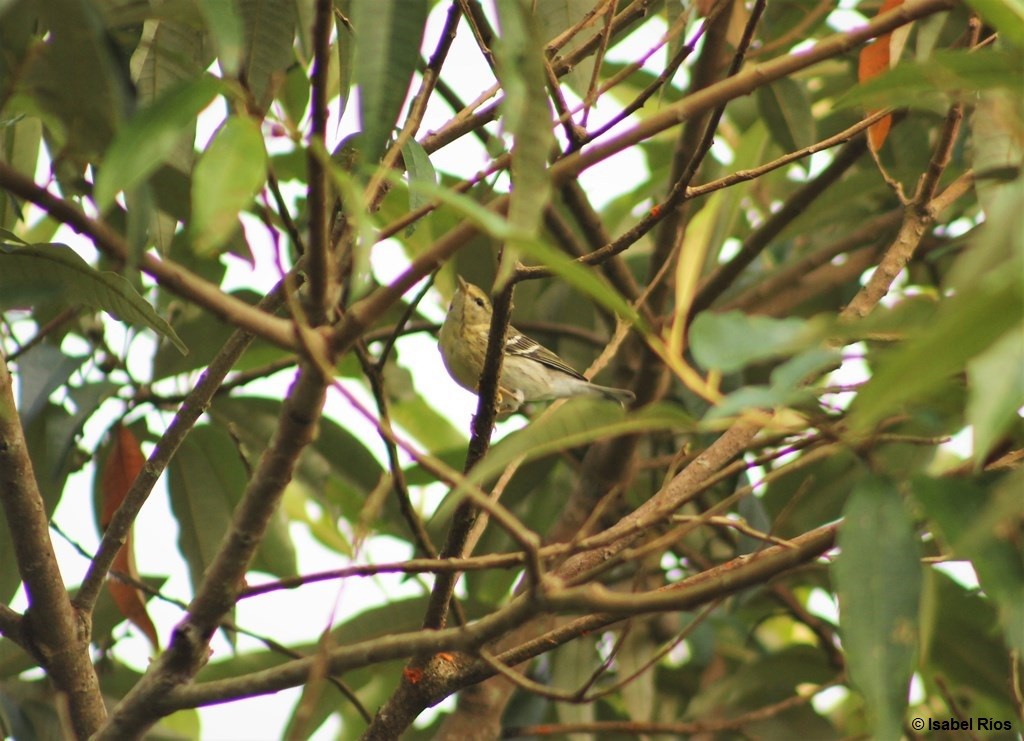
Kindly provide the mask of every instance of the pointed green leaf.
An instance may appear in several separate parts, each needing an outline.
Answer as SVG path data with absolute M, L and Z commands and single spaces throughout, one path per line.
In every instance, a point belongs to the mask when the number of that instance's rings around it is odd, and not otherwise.
M 198 585 L 217 552 L 226 532 L 230 529 L 234 507 L 239 502 L 247 482 L 247 471 L 231 438 L 223 430 L 207 425 L 199 425 L 191 432 L 169 464 L 169 486 L 171 505 L 179 526 L 179 546 L 188 563 L 193 586 Z M 278 510 L 269 526 L 251 567 L 282 577 L 296 575 L 295 555 L 282 513 Z
M 971 480 L 918 478 L 913 481 L 913 496 L 922 506 L 927 516 L 936 523 L 941 539 L 954 556 L 970 559 L 982 587 L 1000 608 L 1000 618 L 1009 645 L 1019 651 L 1024 651 L 1024 561 L 1018 535 L 1008 523 L 1020 522 L 1024 516 L 1024 498 L 1020 495 L 1024 487 L 1024 477 L 1018 473 L 1010 475 L 1000 483 L 986 487 Z
M 966 587 L 941 571 L 932 568 L 927 572 L 926 591 L 928 613 L 924 614 L 932 626 L 926 646 L 928 666 L 952 684 L 968 692 L 972 701 L 987 700 L 999 703 L 994 710 L 995 714 L 1013 718 L 1014 707 L 1007 675 L 1008 657 L 1007 648 L 998 629 L 997 616 L 992 601 L 977 589 Z
M 968 0 L 968 4 L 989 24 L 997 29 L 1000 37 L 1011 43 L 1019 49 L 1024 49 L 1024 2 L 1020 0 Z
M 107 212 L 118 192 L 131 189 L 143 182 L 176 150 L 184 131 L 188 131 L 201 111 L 206 108 L 221 89 L 221 83 L 211 76 L 206 75 L 172 88 L 147 107 L 143 108 L 124 125 L 107 151 L 95 183 L 94 199 L 100 212 Z
M 421 145 L 414 139 L 409 139 L 402 148 L 402 152 L 409 183 L 416 182 L 437 185 L 437 175 L 428 155 Z M 421 189 L 409 191 L 409 211 L 415 210 L 431 200 Z
M 391 415 L 394 422 L 402 429 L 423 445 L 426 450 L 432 454 L 466 445 L 466 437 L 452 423 L 449 418 L 437 411 L 422 395 L 414 394 L 406 398 L 391 402 Z
M 337 15 L 335 24 L 337 36 L 336 44 L 339 70 L 339 84 L 340 104 L 339 117 L 344 114 L 351 96 L 355 39 L 351 27 Z
M 192 183 L 192 220 L 189 227 L 193 242 L 193 249 L 197 254 L 207 257 L 216 253 L 239 227 L 238 213 L 247 207 L 266 182 L 267 156 L 260 128 L 256 122 L 246 117 L 236 116 L 227 120 L 195 167 Z
M 149 105 L 175 87 L 200 77 L 213 60 L 208 37 L 196 31 L 201 9 L 183 3 L 181 17 L 164 18 L 148 20 L 144 28 L 144 39 L 133 55 L 133 68 L 140 68 L 135 82 L 140 105 Z M 125 199 L 129 220 L 139 222 L 139 237 L 132 241 L 133 251 L 137 254 L 144 250 L 148 243 L 155 245 L 160 254 L 167 254 L 178 226 L 180 209 L 165 184 L 170 170 L 177 177 L 187 179 L 192 172 L 195 156 L 196 120 L 181 128 L 176 144 L 163 159 L 163 165 L 154 172 L 152 180 L 155 210 L 145 213 L 134 202 L 148 190 L 142 187 L 126 190 Z M 146 206 L 150 206 L 150 198 L 145 198 Z
M 399 115 L 420 56 L 420 48 L 429 8 L 428 0 L 351 0 L 351 19 L 355 37 L 355 52 L 353 78 L 359 89 L 359 117 L 363 136 L 360 142 L 364 162 L 373 164 L 382 156 Z
M 652 405 L 627 414 L 617 405 L 608 401 L 578 398 L 571 400 L 542 419 L 536 420 L 525 428 L 511 434 L 493 446 L 488 453 L 472 470 L 470 478 L 474 483 L 480 484 L 498 475 L 507 465 L 520 458 L 529 461 L 566 449 L 625 434 L 670 430 L 676 431 L 693 428 L 693 420 L 673 406 L 662 404 Z
M 66 246 L 56 244 L 27 247 L 0 244 L 0 306 L 9 307 L 18 303 L 10 303 L 9 297 L 28 292 L 43 296 L 59 297 L 63 305 L 83 304 L 109 313 L 116 318 L 133 325 L 143 325 L 168 338 L 183 354 L 187 354 L 187 349 L 170 326 L 131 285 L 124 277 L 112 272 L 95 270 L 72 250 Z
M 977 92 L 989 89 L 1005 88 L 1019 77 L 1021 65 L 1020 55 L 989 48 L 978 52 L 938 50 L 925 60 L 902 63 L 885 73 L 853 88 L 836 100 L 834 108 L 861 106 L 874 108 L 891 106 L 945 112 L 951 96 L 959 96 L 965 90 Z
M 554 141 L 546 90 L 545 61 L 540 30 L 528 4 L 522 0 L 511 0 L 497 5 L 501 27 L 501 39 L 497 45 L 498 73 L 506 94 L 502 102 L 502 125 L 513 137 L 511 170 L 512 188 L 508 220 L 514 232 L 532 237 L 536 236 L 551 190 L 548 161 Z M 515 256 L 510 256 L 501 263 L 510 273 L 515 265 Z M 506 277 L 499 275 L 499 284 Z
M 506 221 L 493 210 L 464 194 L 458 193 L 442 186 L 424 181 L 416 181 L 410 180 L 408 184 L 410 194 L 422 194 L 449 206 L 461 216 L 470 221 L 478 228 L 490 236 L 502 240 L 510 238 L 511 231 Z M 399 175 L 387 172 L 386 177 L 401 187 L 403 182 Z M 336 167 L 332 169 L 336 174 L 340 168 Z
M 751 363 L 788 354 L 817 342 L 822 338 L 824 328 L 820 322 L 795 318 L 777 319 L 761 316 L 749 316 L 737 310 L 721 313 L 703 312 L 697 316 L 690 329 L 690 346 L 696 361 L 705 368 L 729 372 L 738 370 Z
M 848 421 L 852 430 L 866 431 L 884 417 L 900 411 L 903 405 L 920 399 L 935 391 L 949 377 L 964 370 L 968 361 L 979 354 L 1006 333 L 1016 329 L 1024 312 L 1024 284 L 1013 272 L 1013 267 L 1007 265 L 1007 270 L 950 298 L 939 311 L 931 327 L 908 343 L 874 373 L 850 405 Z
M 66 383 L 72 374 L 82 365 L 87 356 L 67 356 L 59 348 L 49 344 L 41 344 L 32 348 L 19 359 L 18 366 L 20 380 L 18 406 L 18 411 L 23 425 L 29 424 L 47 403 L 50 396 L 55 390 Z
M 801 83 L 790 78 L 783 78 L 770 84 L 759 87 L 755 93 L 758 109 L 776 144 L 785 152 L 792 152 L 813 144 L 816 140 L 815 124 L 811 109 L 811 103 L 806 91 Z
M 516 245 L 523 255 L 546 267 L 562 280 L 574 288 L 641 330 L 645 328 L 643 321 L 638 313 L 600 274 L 556 249 L 540 239 L 521 238 L 516 240 Z
M 99 3 L 82 0 L 50 0 L 25 4 L 35 6 L 41 28 L 36 33 L 45 29 L 47 42 L 38 44 L 22 58 L 10 74 L 31 96 L 38 109 L 46 112 L 50 151 L 59 150 L 61 158 L 73 159 L 75 171 L 86 161 L 93 159 L 107 147 L 130 108 L 132 96 L 125 61 L 119 58 Z M 18 4 L 6 2 L 2 5 L 2 24 L 6 27 Z M 7 44 L 11 39 L 3 38 L 4 56 L 7 63 L 12 62 Z M 6 78 L 0 85 L 4 89 L 6 106 L 10 89 Z
M 6 162 L 15 171 L 31 175 L 36 169 L 38 162 L 43 129 L 40 119 L 18 117 L 12 120 L 0 122 L 0 161 Z M 19 202 L 13 195 L 0 189 L 0 228 L 14 226 L 20 218 Z M 0 61 L 0 70 L 4 66 Z M 8 237 L 0 232 L 4 239 Z
M 242 62 L 243 75 L 258 110 L 265 111 L 269 108 L 282 74 L 296 59 L 293 47 L 297 20 L 296 3 L 292 0 L 240 0 L 235 6 L 243 24 L 245 36 L 245 52 Z
M 318 437 L 300 459 L 295 476 L 317 492 L 323 495 L 326 482 L 332 478 L 356 494 L 361 499 L 377 485 L 382 471 L 381 465 L 362 442 L 345 428 L 325 417 L 320 421 Z M 251 461 L 258 459 L 273 434 L 281 408 L 280 400 L 255 397 L 217 398 L 210 409 L 210 416 L 224 426 L 230 426 L 234 434 L 246 448 Z
M 1024 407 L 1024 323 L 1011 329 L 990 347 L 968 363 L 968 391 L 967 420 L 974 430 L 974 461 L 980 465 L 1001 437 L 1008 432 L 1017 416 L 1017 410 Z
M 922 574 L 914 525 L 893 482 L 879 477 L 865 477 L 855 488 L 844 510 L 844 521 L 838 537 L 839 554 L 831 568 L 839 601 L 841 635 L 851 680 L 863 695 L 871 721 L 871 735 L 876 738 L 898 738 L 908 700 L 908 691 L 918 649 L 918 619 Z
M 595 11 L 595 3 L 591 0 L 549 0 L 539 3 L 531 3 L 539 28 L 539 39 L 542 46 L 577 24 L 590 12 Z M 570 70 L 562 79 L 581 100 L 586 94 L 590 84 L 596 57 L 592 53 Z M 557 52 L 558 56 L 565 57 L 581 46 L 593 36 L 597 29 L 591 24 L 582 29 Z M 668 3 L 668 7 L 676 7 L 677 3 Z
M 245 29 L 232 0 L 205 0 L 199 5 L 208 29 L 216 47 L 219 64 L 225 75 L 234 77 L 239 73 L 244 58 L 245 44 Z

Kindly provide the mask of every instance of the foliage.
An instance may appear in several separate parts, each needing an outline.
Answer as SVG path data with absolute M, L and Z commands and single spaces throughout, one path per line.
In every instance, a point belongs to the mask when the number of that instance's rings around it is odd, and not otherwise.
M 333 716 L 343 738 L 481 738 L 578 733 L 791 738 L 913 735 L 929 720 L 995 719 L 1008 739 L 1024 725 L 1024 497 L 1024 285 L 1020 2 L 1013 0 L 859 2 L 860 23 L 830 2 L 680 2 L 344 0 L 12 1 L 0 5 L 0 563 L 0 729 L 13 737 L 198 737 L 203 706 L 303 687 L 286 734 L 304 738 Z M 600 382 L 631 388 L 638 400 L 625 411 L 606 401 L 556 402 L 493 428 L 497 362 L 487 365 L 473 426 L 457 415 L 416 340 L 435 326 L 458 274 L 492 291 L 495 339 L 510 319 L 581 369 L 596 356 Z M 343 584 L 385 573 L 406 574 L 406 590 L 373 607 L 348 605 L 331 629 L 295 645 L 266 634 L 265 649 L 209 654 L 215 635 L 251 635 L 235 608 L 325 580 Z M 179 541 L 165 574 L 139 575 L 133 558 L 153 545 L 130 530 L 158 480 L 165 480 Z M 83 572 L 57 566 L 54 548 L 83 475 L 93 486 L 98 529 Z M 309 573 L 290 535 L 303 532 L 335 555 L 335 572 Z M 119 641 L 140 629 L 158 653 L 147 667 L 119 658 Z M 192 591 L 169 592 L 171 561 L 185 564 Z M 178 605 L 174 623 L 146 614 L 152 596 Z M 383 543 L 406 554 L 398 563 L 376 564 Z M 494 87 L 465 90 L 468 64 Z M 429 717 L 423 711 L 460 692 L 461 702 Z

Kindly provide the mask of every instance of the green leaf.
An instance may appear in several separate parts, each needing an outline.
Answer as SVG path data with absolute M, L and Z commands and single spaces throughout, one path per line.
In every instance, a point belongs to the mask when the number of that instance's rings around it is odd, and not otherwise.
M 998 30 L 1000 40 L 1010 42 L 1019 49 L 1024 49 L 1024 2 L 1020 0 L 967 0 L 968 4 L 989 24 Z
M 422 395 L 416 394 L 403 399 L 392 402 L 390 410 L 393 421 L 402 429 L 423 445 L 425 450 L 433 454 L 466 445 L 467 441 L 465 435 L 454 426 L 449 419 L 436 410 Z
M 496 45 L 499 78 L 505 93 L 501 106 L 503 127 L 512 135 L 511 166 L 512 188 L 508 218 L 509 224 L 515 233 L 535 238 L 541 223 L 543 211 L 549 202 L 551 187 L 547 160 L 555 143 L 547 97 L 543 45 L 538 25 L 527 4 L 521 0 L 511 0 L 497 5 L 502 35 Z M 515 254 L 504 254 L 497 281 L 501 285 L 515 267 Z
M 247 207 L 266 182 L 267 155 L 259 125 L 252 119 L 235 115 L 227 120 L 197 164 L 192 181 L 192 220 L 189 227 L 193 242 L 193 251 L 202 256 L 211 256 L 218 251 L 239 227 L 238 213 Z
M 706 369 L 715 369 L 726 373 L 738 370 L 751 363 L 785 355 L 818 342 L 823 336 L 823 324 L 815 320 L 807 320 L 794 318 L 778 319 L 762 316 L 750 316 L 738 311 L 720 312 L 701 312 L 691 324 L 689 339 L 691 350 L 698 363 Z
M 559 646 L 549 653 L 550 669 L 550 682 L 552 687 L 563 692 L 572 692 L 586 686 L 592 675 L 600 664 L 601 658 L 597 651 L 597 636 L 585 636 Z M 579 703 L 561 702 L 556 704 L 557 719 L 561 723 L 587 723 L 597 720 L 597 703 Z
M 790 538 L 839 518 L 853 488 L 863 474 L 858 459 L 849 450 L 839 449 L 833 454 L 799 466 L 792 472 L 785 472 L 770 481 L 762 500 L 772 522 L 772 532 L 780 537 Z M 827 482 L 827 486 L 810 488 L 807 482 Z
M 1002 336 L 1016 328 L 1024 311 L 1024 285 L 1009 266 L 1005 273 L 989 276 L 989 280 L 975 285 L 947 300 L 928 329 L 910 341 L 877 369 L 850 405 L 848 420 L 851 430 L 867 432 L 880 420 L 901 410 L 904 404 L 912 403 L 934 392 L 955 373 L 962 372 L 969 360 L 982 352 Z
M 243 74 L 258 110 L 264 112 L 269 109 L 282 72 L 296 60 L 293 47 L 297 18 L 295 0 L 239 0 L 235 6 L 242 20 L 245 36 L 245 52 L 242 62 Z
M 898 738 L 907 704 L 908 690 L 918 648 L 918 619 L 922 574 L 914 525 L 893 482 L 879 477 L 866 477 L 855 488 L 845 508 L 843 524 L 838 537 L 839 554 L 831 569 L 839 601 L 841 634 L 851 680 L 863 695 L 871 720 L 871 735 L 876 738 Z
M 947 575 L 935 569 L 928 569 L 927 574 L 924 616 L 930 623 L 929 639 L 925 645 L 928 664 L 935 672 L 953 682 L 974 707 L 983 707 L 979 700 L 994 700 L 1000 704 L 992 709 L 993 714 L 1011 716 L 1015 712 L 1010 693 L 1007 670 L 1008 660 L 1006 646 L 999 633 L 996 614 L 992 601 L 975 589 L 966 588 Z
M 232 0 L 204 0 L 199 6 L 217 51 L 218 62 L 225 75 L 233 77 L 238 75 L 244 59 L 245 43 L 245 29 Z
M 38 35 L 31 51 L 26 51 L 12 75 L 31 97 L 38 109 L 45 112 L 50 152 L 60 151 L 60 159 L 70 159 L 76 175 L 83 164 L 97 156 L 110 142 L 130 108 L 132 98 L 125 61 L 117 58 L 111 36 L 98 3 L 81 0 L 49 0 L 27 4 L 35 7 L 40 27 L 36 32 L 46 31 L 46 43 Z M 13 3 L 3 3 L 3 25 L 7 25 L 11 16 L 16 14 Z M 4 57 L 10 54 L 4 38 Z M 8 88 L 5 79 L 0 86 Z M 5 89 L 5 103 L 9 94 Z
M 438 181 L 436 172 L 425 150 L 415 139 L 410 138 L 402 147 L 402 152 L 409 183 L 417 182 L 436 186 Z M 413 211 L 432 200 L 425 195 L 423 189 L 409 190 L 409 210 Z
M 0 307 L 8 308 L 18 303 L 8 303 L 8 297 L 28 294 L 37 297 L 33 303 L 42 297 L 59 297 L 61 305 L 70 306 L 81 304 L 105 311 L 116 318 L 133 325 L 143 325 L 168 338 L 183 354 L 187 354 L 187 349 L 170 326 L 131 285 L 124 277 L 112 272 L 95 270 L 72 250 L 64 245 L 55 244 L 26 247 L 0 244 Z
M 172 88 L 151 104 L 141 109 L 121 129 L 107 151 L 95 183 L 94 199 L 101 213 L 105 213 L 113 203 L 117 192 L 131 189 L 143 182 L 176 150 L 183 135 L 194 123 L 199 113 L 207 107 L 221 89 L 221 83 L 211 76 L 205 75 Z
M 314 516 L 306 505 L 311 499 L 303 486 L 290 485 L 285 489 L 282 508 L 291 523 L 301 523 L 306 526 L 310 534 L 324 547 L 346 557 L 353 558 L 354 552 L 350 539 L 339 529 L 339 519 L 321 507 L 317 507 L 319 514 Z
M 169 343 L 161 343 L 152 359 L 152 381 L 202 368 L 209 364 L 233 333 L 233 328 L 199 307 L 192 305 L 184 305 L 174 315 L 174 328 L 190 351 L 187 356 L 183 356 L 172 348 Z M 261 297 L 253 291 L 238 291 L 228 294 L 254 306 Z M 247 365 L 240 360 L 234 370 L 243 370 Z M 278 356 L 283 357 L 286 353 L 282 350 Z M 254 344 L 261 342 L 255 339 Z
M 1024 161 L 1024 145 L 1019 138 L 1021 97 L 1018 91 L 996 90 L 981 91 L 974 103 L 974 109 L 969 121 L 970 126 L 972 165 L 976 174 L 975 191 L 990 228 L 1001 228 L 992 224 L 993 219 L 1001 218 L 1015 224 L 1018 234 L 1021 228 L 1021 217 L 1019 207 L 1022 197 L 1021 166 Z M 1007 175 L 1015 178 L 1007 182 Z M 1006 203 L 1012 204 L 1007 211 Z
M 345 428 L 326 417 L 320 420 L 318 437 L 300 459 L 295 475 L 321 496 L 327 481 L 334 478 L 347 489 L 356 492 L 361 500 L 378 484 L 383 468 L 361 441 Z M 231 429 L 232 433 L 247 448 L 246 455 L 254 461 L 261 455 L 276 428 L 282 406 L 279 400 L 254 397 L 217 398 L 210 409 L 211 418 Z
M 835 102 L 834 107 L 839 108 L 862 106 L 870 108 L 897 107 L 942 112 L 949 106 L 950 96 L 962 97 L 963 91 L 971 91 L 972 95 L 979 91 L 1010 86 L 1020 76 L 1021 58 L 1019 54 L 987 49 L 975 52 L 938 50 L 925 60 L 901 63 L 886 73 L 852 89 Z
M 495 239 L 504 240 L 510 238 L 511 232 L 506 221 L 493 210 L 479 203 L 471 197 L 425 181 L 409 181 L 408 186 L 410 194 L 423 194 L 453 208 L 462 217 L 469 220 L 479 229 Z M 403 182 L 397 173 L 386 173 L 385 176 L 400 186 Z
M 770 84 L 759 87 L 755 93 L 758 110 L 776 144 L 785 152 L 792 152 L 809 146 L 817 140 L 814 120 L 811 110 L 811 103 L 803 84 L 791 78 L 783 78 Z
M 355 48 L 353 77 L 359 89 L 359 118 L 363 137 L 359 140 L 364 162 L 374 165 L 385 151 L 391 132 L 397 121 L 420 56 L 420 48 L 429 9 L 428 0 L 352 0 L 350 17 L 355 35 Z
M 564 253 L 552 247 L 540 239 L 517 239 L 516 245 L 524 255 L 545 266 L 561 279 L 572 287 L 595 300 L 599 304 L 643 331 L 645 327 L 639 314 L 628 302 L 595 271 L 572 259 Z
M 623 704 L 631 719 L 637 721 L 652 721 L 657 700 L 655 688 L 655 673 L 649 665 L 651 656 L 659 649 L 658 642 L 652 634 L 651 624 L 647 622 L 637 622 L 622 638 L 619 650 L 616 655 L 616 664 L 621 677 L 637 676 L 622 688 L 622 696 Z M 584 677 L 578 687 L 588 681 L 588 677 Z
M 927 516 L 935 522 L 942 539 L 951 550 L 951 555 L 970 559 L 983 589 L 999 606 L 1002 626 L 1009 645 L 1019 651 L 1024 651 L 1024 560 L 1018 535 L 1007 523 L 1021 522 L 1024 517 L 1024 501 L 1020 493 L 1024 488 L 1024 478 L 1019 473 L 1010 475 L 998 483 L 985 487 L 976 482 L 960 479 L 937 479 L 918 477 L 913 482 L 913 496 L 921 505 Z
M 595 10 L 595 4 L 590 0 L 549 0 L 545 2 L 531 4 L 539 30 L 539 40 L 542 46 L 581 21 L 588 12 Z M 581 100 L 586 94 L 590 84 L 596 57 L 591 53 L 571 69 L 562 79 Z M 561 57 L 567 56 L 585 43 L 594 33 L 594 26 L 589 26 L 573 36 L 557 53 Z M 674 3 L 669 3 L 669 7 L 674 7 Z
M 676 431 L 693 428 L 693 420 L 675 407 L 665 404 L 654 404 L 628 414 L 617 405 L 603 400 L 578 398 L 571 400 L 542 419 L 535 420 L 525 428 L 511 434 L 493 446 L 487 454 L 471 471 L 469 479 L 478 485 L 500 474 L 507 465 L 520 458 L 529 461 L 570 448 L 621 435 L 667 430 Z
M 335 25 L 337 36 L 336 47 L 338 56 L 340 109 L 338 114 L 340 118 L 344 113 L 351 96 L 351 92 L 355 38 L 350 27 L 337 16 Z
M 1017 410 L 1024 406 L 1024 323 L 1010 330 L 987 349 L 968 363 L 968 390 L 967 421 L 974 429 L 974 461 L 980 466 L 1001 437 L 1008 432 L 1017 416 Z
M 31 176 L 35 171 L 39 158 L 39 151 L 42 140 L 42 124 L 38 118 L 20 118 L 0 123 L 0 160 L 6 163 L 14 170 Z M 14 226 L 20 220 L 20 209 L 19 200 L 5 190 L 0 190 L 0 228 Z M 0 238 L 10 239 L 3 229 L 0 233 Z M 4 65 L 0 61 L 0 71 Z
M 171 505 L 179 527 L 179 546 L 188 563 L 193 587 L 197 587 L 217 552 L 226 533 L 230 530 L 234 508 L 240 500 L 248 479 L 247 469 L 230 437 L 220 429 L 207 425 L 200 425 L 193 429 L 169 464 L 168 480 Z M 251 567 L 282 577 L 296 575 L 295 554 L 282 513 L 278 511 L 274 515 Z
M 175 87 L 199 78 L 212 61 L 210 45 L 204 34 L 195 33 L 200 20 L 201 8 L 182 3 L 181 16 L 149 20 L 146 25 L 146 41 L 139 46 L 133 56 L 133 67 L 140 68 L 136 81 L 139 105 L 149 105 Z M 196 120 L 180 129 L 176 145 L 163 156 L 163 165 L 156 170 L 148 183 L 153 186 L 153 196 L 158 210 L 145 213 L 136 205 L 140 195 L 149 190 L 143 186 L 125 190 L 125 200 L 129 221 L 136 221 L 139 235 L 132 243 L 134 255 L 141 253 L 147 245 L 146 239 L 155 246 L 161 255 L 168 255 L 180 216 L 177 201 L 166 186 L 169 176 L 186 180 L 192 171 L 195 158 Z
M 52 393 L 67 382 L 71 375 L 79 368 L 88 356 L 68 356 L 55 346 L 45 343 L 33 347 L 18 359 L 19 387 L 18 412 L 23 425 L 28 425 L 46 405 Z

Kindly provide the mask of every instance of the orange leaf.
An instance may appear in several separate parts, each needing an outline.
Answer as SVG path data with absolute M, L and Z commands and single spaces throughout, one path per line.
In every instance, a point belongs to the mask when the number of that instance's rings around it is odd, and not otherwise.
M 105 530 L 116 511 L 123 501 L 145 461 L 139 442 L 131 430 L 118 423 L 111 432 L 112 442 L 110 451 L 105 460 L 100 481 L 102 500 L 100 523 L 101 529 Z M 121 614 L 140 629 L 156 650 L 160 650 L 156 629 L 146 610 L 145 599 L 136 588 L 115 578 L 107 581 L 107 586 Z M 130 530 L 124 544 L 115 557 L 111 569 L 139 581 L 134 558 L 132 534 Z
M 156 629 L 146 609 L 145 599 L 140 591 L 130 584 L 120 581 L 116 577 L 108 580 L 107 587 L 120 613 L 143 632 L 156 652 L 160 649 L 159 641 Z M 131 534 L 129 534 L 124 547 L 119 550 L 112 565 L 112 570 L 122 573 L 136 580 L 139 578 L 133 555 Z
M 117 509 L 121 504 L 131 486 L 144 464 L 145 460 L 138 441 L 132 431 L 118 423 L 112 430 L 112 447 L 104 463 L 101 480 L 102 503 L 100 521 L 100 528 L 105 530 Z
M 862 49 L 858 61 L 858 80 L 862 83 L 888 71 L 898 58 L 898 53 L 893 56 L 893 38 L 891 33 L 887 33 L 880 36 Z M 891 125 L 891 116 L 886 116 L 869 127 L 868 134 L 868 143 L 872 150 L 876 152 L 880 149 L 886 138 Z M 889 11 L 902 4 L 905 0 L 885 0 L 878 13 L 880 15 Z M 878 109 L 868 110 L 869 115 L 873 113 Z M 905 34 L 900 34 L 901 41 L 905 39 Z

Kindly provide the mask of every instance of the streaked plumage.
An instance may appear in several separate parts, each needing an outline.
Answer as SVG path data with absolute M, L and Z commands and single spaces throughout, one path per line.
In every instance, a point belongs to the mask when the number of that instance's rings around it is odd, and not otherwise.
M 498 411 L 504 413 L 515 411 L 525 402 L 550 400 L 580 395 L 605 397 L 624 404 L 636 398 L 631 391 L 592 384 L 554 353 L 510 326 L 508 330 L 499 386 Z M 492 311 L 490 302 L 484 291 L 458 277 L 458 286 L 439 336 L 439 345 L 446 368 L 454 380 L 464 388 L 476 393 L 484 361 Z

